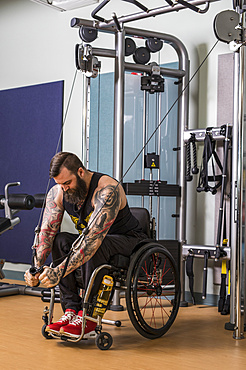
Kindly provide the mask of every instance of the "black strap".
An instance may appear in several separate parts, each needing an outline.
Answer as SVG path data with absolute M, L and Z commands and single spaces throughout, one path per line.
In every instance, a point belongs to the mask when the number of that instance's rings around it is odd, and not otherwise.
M 189 286 L 192 299 L 192 301 L 194 305 L 196 304 L 195 299 L 194 293 L 193 290 L 194 281 L 193 264 L 194 258 L 192 254 L 189 254 L 186 260 L 186 272 L 189 279 Z
M 204 147 L 202 163 L 197 190 L 199 192 L 203 191 L 208 192 L 208 191 L 212 192 L 213 195 L 216 194 L 218 188 L 221 186 L 222 182 L 222 175 L 216 175 L 215 172 L 215 166 L 214 159 L 222 173 L 223 169 L 223 168 L 219 158 L 215 150 L 215 142 L 212 138 L 211 134 L 207 131 L 204 141 Z M 211 159 L 212 167 L 212 176 L 208 174 L 208 164 Z M 214 186 L 209 185 L 209 182 L 214 182 Z

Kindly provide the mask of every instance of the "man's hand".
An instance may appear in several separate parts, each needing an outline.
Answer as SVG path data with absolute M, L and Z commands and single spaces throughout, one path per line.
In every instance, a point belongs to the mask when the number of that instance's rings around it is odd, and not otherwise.
M 29 269 L 25 272 L 24 277 L 24 278 L 26 282 L 29 286 L 34 287 L 38 285 L 39 283 L 39 279 L 40 273 L 35 274 L 35 275 L 34 277 L 31 273 L 30 275 Z
M 59 283 L 61 276 L 61 275 L 60 271 L 58 267 L 54 268 L 48 267 L 49 266 L 44 266 L 44 270 L 42 274 L 39 277 L 40 282 L 48 288 L 51 288 L 55 286 Z

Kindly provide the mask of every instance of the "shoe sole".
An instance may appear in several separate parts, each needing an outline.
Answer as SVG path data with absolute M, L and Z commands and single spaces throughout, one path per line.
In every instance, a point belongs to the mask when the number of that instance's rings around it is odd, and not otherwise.
M 77 335 L 65 332 L 64 330 L 60 330 L 59 334 L 60 336 L 64 336 L 74 338 L 76 339 L 79 338 L 80 335 Z
M 71 338 L 76 339 L 77 339 L 81 336 L 79 335 L 77 335 L 65 332 L 64 330 L 60 330 L 59 335 L 62 336 Z M 81 339 L 86 339 L 93 338 L 97 336 L 96 332 L 94 330 L 88 333 L 85 333 Z
M 58 336 L 60 336 L 60 332 L 58 331 L 53 330 L 49 328 L 47 328 L 46 327 L 45 332 L 54 334 Z

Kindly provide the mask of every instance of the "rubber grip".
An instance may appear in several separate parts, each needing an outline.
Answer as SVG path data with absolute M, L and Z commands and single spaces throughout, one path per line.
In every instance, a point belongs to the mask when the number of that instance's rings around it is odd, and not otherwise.
M 42 266 L 38 268 L 34 266 L 32 267 L 30 267 L 29 272 L 32 276 L 34 276 L 38 273 L 42 273 L 44 271 L 44 267 Z

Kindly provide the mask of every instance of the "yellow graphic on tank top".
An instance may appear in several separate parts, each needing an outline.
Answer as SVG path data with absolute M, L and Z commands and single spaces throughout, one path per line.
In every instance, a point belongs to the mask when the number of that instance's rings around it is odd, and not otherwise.
M 81 234 L 83 229 L 86 227 L 93 212 L 93 211 L 85 218 L 84 223 L 86 224 L 80 223 L 79 225 L 79 218 L 74 216 L 70 215 L 71 219 L 75 225 L 75 227 L 79 232 L 79 234 Z

